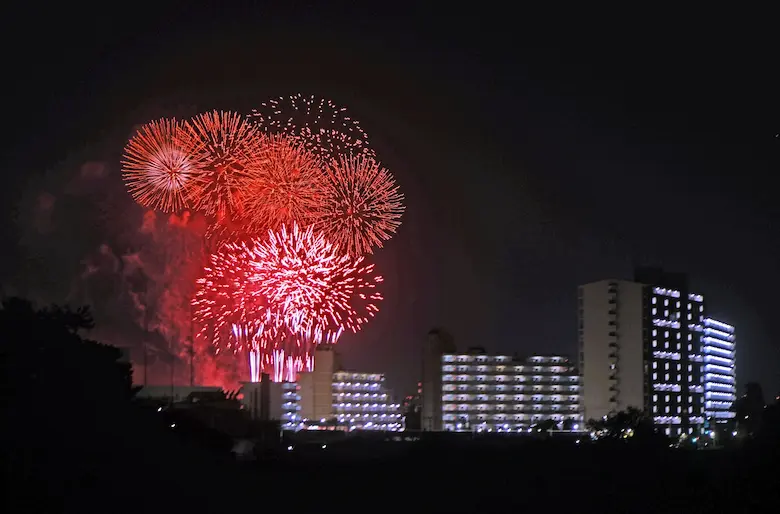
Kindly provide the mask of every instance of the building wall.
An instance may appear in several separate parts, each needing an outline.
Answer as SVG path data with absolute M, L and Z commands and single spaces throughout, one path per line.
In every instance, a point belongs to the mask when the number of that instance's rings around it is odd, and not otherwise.
M 597 419 L 630 406 L 643 409 L 645 405 L 643 343 L 644 339 L 643 286 L 633 282 L 613 280 L 604 280 L 579 287 L 579 308 L 578 325 L 580 345 L 580 372 L 582 376 L 584 419 Z
M 442 354 L 455 352 L 455 345 L 452 336 L 442 329 L 434 329 L 429 332 L 423 349 L 421 390 L 422 402 L 422 417 L 421 422 L 422 430 L 429 431 L 437 431 L 442 430 Z
M 315 371 L 300 374 L 298 382 L 300 399 L 299 404 L 299 416 L 304 419 L 314 420 L 331 419 L 334 415 L 332 396 L 332 386 L 333 374 L 336 370 L 337 362 L 337 354 L 333 349 L 318 349 L 315 356 Z

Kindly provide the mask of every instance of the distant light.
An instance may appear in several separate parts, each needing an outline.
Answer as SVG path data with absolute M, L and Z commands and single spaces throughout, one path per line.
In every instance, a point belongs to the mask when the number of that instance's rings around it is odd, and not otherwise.
M 327 447 L 326 443 L 325 445 L 324 443 L 321 448 L 324 449 L 328 448 Z
M 574 424 L 573 427 L 574 430 L 578 430 L 579 426 L 578 424 Z
M 736 437 L 738 432 L 736 430 L 732 432 L 732 436 L 735 437 Z
M 288 452 L 289 451 L 292 451 L 293 450 L 293 446 L 291 445 L 287 447 Z
M 581 441 L 582 440 L 578 439 L 575 441 L 576 442 L 574 443 L 579 445 Z
M 174 424 L 173 422 L 170 426 L 171 428 L 175 428 L 176 426 L 175 422 Z
M 158 407 L 157 412 L 161 412 L 162 411 L 162 407 Z

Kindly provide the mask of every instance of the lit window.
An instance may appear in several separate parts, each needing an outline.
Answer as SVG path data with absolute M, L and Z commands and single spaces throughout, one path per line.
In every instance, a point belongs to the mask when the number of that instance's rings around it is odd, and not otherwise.
M 691 403 L 693 402 L 693 397 L 691 396 L 688 397 L 688 402 Z
M 689 310 L 692 309 L 692 304 L 690 303 L 689 302 L 687 307 Z
M 693 379 L 692 375 L 689 375 L 688 377 L 688 381 L 691 382 L 693 381 Z
M 652 362 L 652 367 L 653 369 L 657 369 L 657 362 L 655 361 Z
M 676 308 L 680 309 L 678 308 L 680 308 L 680 303 L 678 300 L 676 303 Z
M 679 371 L 681 370 L 681 364 L 678 363 L 676 366 L 678 372 Z
M 665 380 L 668 381 L 669 379 L 669 375 L 667 372 L 665 375 Z
M 654 339 L 652 342 L 652 345 L 654 348 L 657 347 L 657 340 Z
M 653 308 L 652 310 L 652 314 L 655 315 L 657 314 L 657 308 Z
M 665 408 L 665 413 L 669 414 L 668 413 L 670 412 L 670 408 L 671 407 L 667 406 Z
M 667 362 L 665 362 L 664 369 L 667 370 L 669 369 L 669 363 Z
M 678 395 L 677 398 L 677 402 L 680 402 L 681 400 L 681 395 Z
M 653 380 L 657 380 L 657 373 L 653 373 Z
M 665 331 L 664 336 L 665 338 L 669 338 L 669 331 Z
M 678 333 L 676 333 L 676 339 L 678 339 L 678 341 L 681 337 L 681 335 L 678 331 Z
M 656 297 L 653 297 L 651 302 L 652 304 L 656 304 L 657 302 L 657 301 Z
M 690 334 L 688 334 L 688 340 L 691 341 L 692 339 L 692 335 Z
M 667 299 L 664 300 L 664 305 L 667 306 L 669 305 L 669 300 Z
M 677 376 L 677 382 L 680 382 L 681 380 L 681 376 L 679 373 Z
M 681 344 L 679 343 L 677 343 L 676 347 L 676 351 L 677 349 L 678 351 L 681 350 Z
M 657 394 L 654 394 L 653 397 L 653 402 L 657 402 L 658 398 Z
M 657 406 L 655 405 L 653 405 L 652 410 L 653 408 L 653 413 L 657 413 Z
M 680 414 L 681 412 L 681 406 L 678 406 L 677 409 L 677 413 Z
M 688 367 L 688 372 L 691 372 L 692 371 L 692 367 L 694 367 L 690 364 L 686 367 Z
M 652 334 L 653 336 L 657 336 L 657 330 L 655 329 L 653 329 Z
M 668 317 L 669 316 L 669 312 L 670 311 L 666 310 L 664 312 L 664 317 Z
M 689 313 L 687 317 L 688 320 L 691 320 L 692 318 L 692 314 Z
M 702 312 L 703 310 L 703 305 L 699 305 L 699 311 Z
M 688 346 L 688 350 L 689 352 L 692 351 L 692 346 L 690 343 Z
M 669 402 L 670 401 L 670 397 L 671 396 L 667 395 L 665 397 L 665 402 Z

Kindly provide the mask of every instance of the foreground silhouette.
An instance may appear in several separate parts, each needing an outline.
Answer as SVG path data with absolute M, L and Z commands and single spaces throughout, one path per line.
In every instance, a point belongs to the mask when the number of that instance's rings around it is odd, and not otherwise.
M 155 409 L 145 410 L 134 403 L 130 365 L 120 362 L 118 350 L 86 339 L 83 334 L 92 324 L 88 309 L 36 308 L 22 299 L 4 301 L 0 313 L 0 377 L 3 389 L 2 458 L 6 490 L 0 512 L 148 513 L 159 512 L 233 512 L 283 507 L 305 513 L 351 508 L 380 509 L 413 498 L 414 512 L 482 512 L 500 509 L 509 511 L 670 513 L 675 512 L 775 512 L 779 487 L 772 454 L 763 446 L 758 450 L 680 451 L 634 444 L 590 444 L 588 436 L 561 441 L 539 435 L 475 438 L 425 436 L 417 442 L 390 442 L 345 437 L 331 443 L 290 444 L 291 450 L 247 465 L 232 461 L 220 437 L 186 435 L 171 428 L 172 419 Z M 643 430 L 639 413 L 628 412 L 603 426 L 616 440 L 625 427 L 633 427 L 640 441 Z

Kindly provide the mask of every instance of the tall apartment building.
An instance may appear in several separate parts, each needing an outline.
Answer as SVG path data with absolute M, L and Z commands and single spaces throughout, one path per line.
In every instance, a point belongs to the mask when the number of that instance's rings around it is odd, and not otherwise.
M 604 280 L 580 286 L 578 293 L 578 333 L 585 419 L 598 418 L 631 407 L 639 408 L 652 415 L 656 424 L 663 427 L 668 435 L 697 432 L 706 420 L 705 387 L 714 363 L 705 362 L 705 354 L 718 357 L 715 343 L 704 344 L 709 333 L 705 326 L 705 304 L 702 296 L 689 291 L 685 275 L 665 273 L 656 269 L 638 269 L 633 281 L 617 280 Z M 730 374 L 723 372 L 724 376 L 733 376 L 733 361 Z
M 547 419 L 555 420 L 562 429 L 579 430 L 583 423 L 580 402 L 580 377 L 567 358 L 562 356 L 534 356 L 523 359 L 506 355 L 488 355 L 480 348 L 463 353 L 448 351 L 438 355 L 428 354 L 424 366 L 429 372 L 428 379 L 423 381 L 422 404 L 423 412 L 435 416 L 422 429 L 429 430 L 492 432 L 522 432 Z M 437 364 L 438 381 L 430 377 Z

